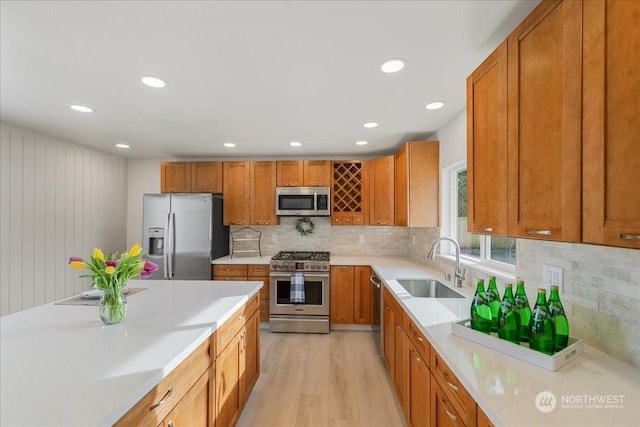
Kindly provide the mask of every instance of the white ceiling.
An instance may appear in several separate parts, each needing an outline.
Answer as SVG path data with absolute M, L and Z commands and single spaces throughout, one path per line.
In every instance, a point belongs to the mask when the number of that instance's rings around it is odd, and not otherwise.
M 0 119 L 58 137 L 128 157 L 322 157 L 331 158 L 369 156 L 392 152 L 406 140 L 429 137 L 465 108 L 465 78 L 540 1 L 536 0 L 456 1 L 1 1 L 0 17 Z M 382 74 L 378 65 L 389 57 L 407 58 L 407 67 L 397 74 Z M 165 89 L 150 89 L 139 81 L 144 74 L 160 77 L 169 83 Z M 69 104 L 84 104 L 96 109 L 89 115 L 72 111 Z M 434 112 L 423 108 L 431 100 L 445 100 L 445 108 Z M 120 141 L 132 145 L 126 152 L 113 146 Z M 365 129 L 362 125 L 372 120 L 380 124 L 376 129 Z M 288 145 L 293 139 L 304 143 L 296 149 Z M 224 141 L 238 144 L 234 149 L 223 148 Z M 366 146 L 355 146 L 357 139 L 370 141 Z

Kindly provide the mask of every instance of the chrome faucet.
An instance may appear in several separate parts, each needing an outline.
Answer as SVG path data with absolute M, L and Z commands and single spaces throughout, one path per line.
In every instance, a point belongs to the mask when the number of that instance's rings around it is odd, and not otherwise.
M 428 259 L 435 260 L 436 250 L 437 247 L 441 241 L 447 241 L 451 242 L 454 246 L 456 250 L 456 262 L 454 282 L 454 286 L 459 288 L 462 287 L 462 282 L 465 278 L 465 269 L 460 268 L 460 247 L 457 241 L 451 238 L 446 237 L 442 237 L 433 242 L 432 246 L 428 254 Z

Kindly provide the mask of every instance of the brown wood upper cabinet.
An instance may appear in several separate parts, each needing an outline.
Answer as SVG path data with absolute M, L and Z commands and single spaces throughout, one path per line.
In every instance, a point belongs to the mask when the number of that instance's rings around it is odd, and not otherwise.
M 578 1 L 543 1 L 508 37 L 507 109 L 508 125 L 508 227 L 510 235 L 523 237 L 576 242 L 581 240 L 581 139 L 582 3 Z M 491 170 L 474 172 L 490 174 Z
M 467 178 L 468 212 L 468 230 L 473 233 L 503 235 L 508 235 L 507 208 L 507 186 L 508 182 L 507 169 L 507 41 L 505 40 L 467 79 Z
M 203 162 L 161 162 L 161 193 L 198 192 L 220 193 L 223 191 L 222 178 L 222 162 L 216 161 L 207 161 Z
M 299 161 L 277 161 L 277 186 L 299 186 L 322 187 L 327 187 L 331 186 L 331 162 L 324 160 L 303 160 Z
M 264 162 L 223 162 L 224 225 L 273 225 L 278 223 L 275 214 L 275 194 L 276 164 L 272 161 Z
M 191 162 L 161 162 L 161 192 L 164 193 L 191 192 Z
M 395 225 L 414 227 L 439 227 L 439 141 L 412 141 L 404 144 L 395 155 Z
M 583 211 L 583 242 L 632 248 L 640 248 L 640 166 L 640 126 L 639 122 L 640 90 L 640 63 L 638 59 L 640 55 L 640 1 L 585 1 L 583 5 L 584 32 L 583 37 L 583 146 L 582 189 Z
M 395 156 L 391 155 L 375 159 L 369 161 L 369 166 L 370 174 L 369 178 L 370 192 L 370 225 L 395 225 L 395 177 Z

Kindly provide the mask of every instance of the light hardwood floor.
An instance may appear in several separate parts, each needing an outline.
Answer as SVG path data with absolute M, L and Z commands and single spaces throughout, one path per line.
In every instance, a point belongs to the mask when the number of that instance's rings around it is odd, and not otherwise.
M 238 427 L 255 426 L 313 426 L 383 426 L 387 427 L 405 426 L 403 416 L 388 375 L 374 345 L 372 332 L 355 331 L 333 331 L 329 334 L 295 334 L 273 333 L 261 330 L 261 375 L 238 421 Z

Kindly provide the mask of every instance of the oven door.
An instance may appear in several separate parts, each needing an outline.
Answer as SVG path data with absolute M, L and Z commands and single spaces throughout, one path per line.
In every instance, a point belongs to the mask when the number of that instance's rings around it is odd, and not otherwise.
M 291 292 L 291 273 L 270 273 L 270 313 L 276 315 L 288 314 L 301 315 L 321 315 L 328 316 L 330 313 L 329 300 L 330 302 L 330 275 L 327 273 L 304 273 L 304 293 L 305 297 L 303 303 L 292 303 L 290 298 Z

